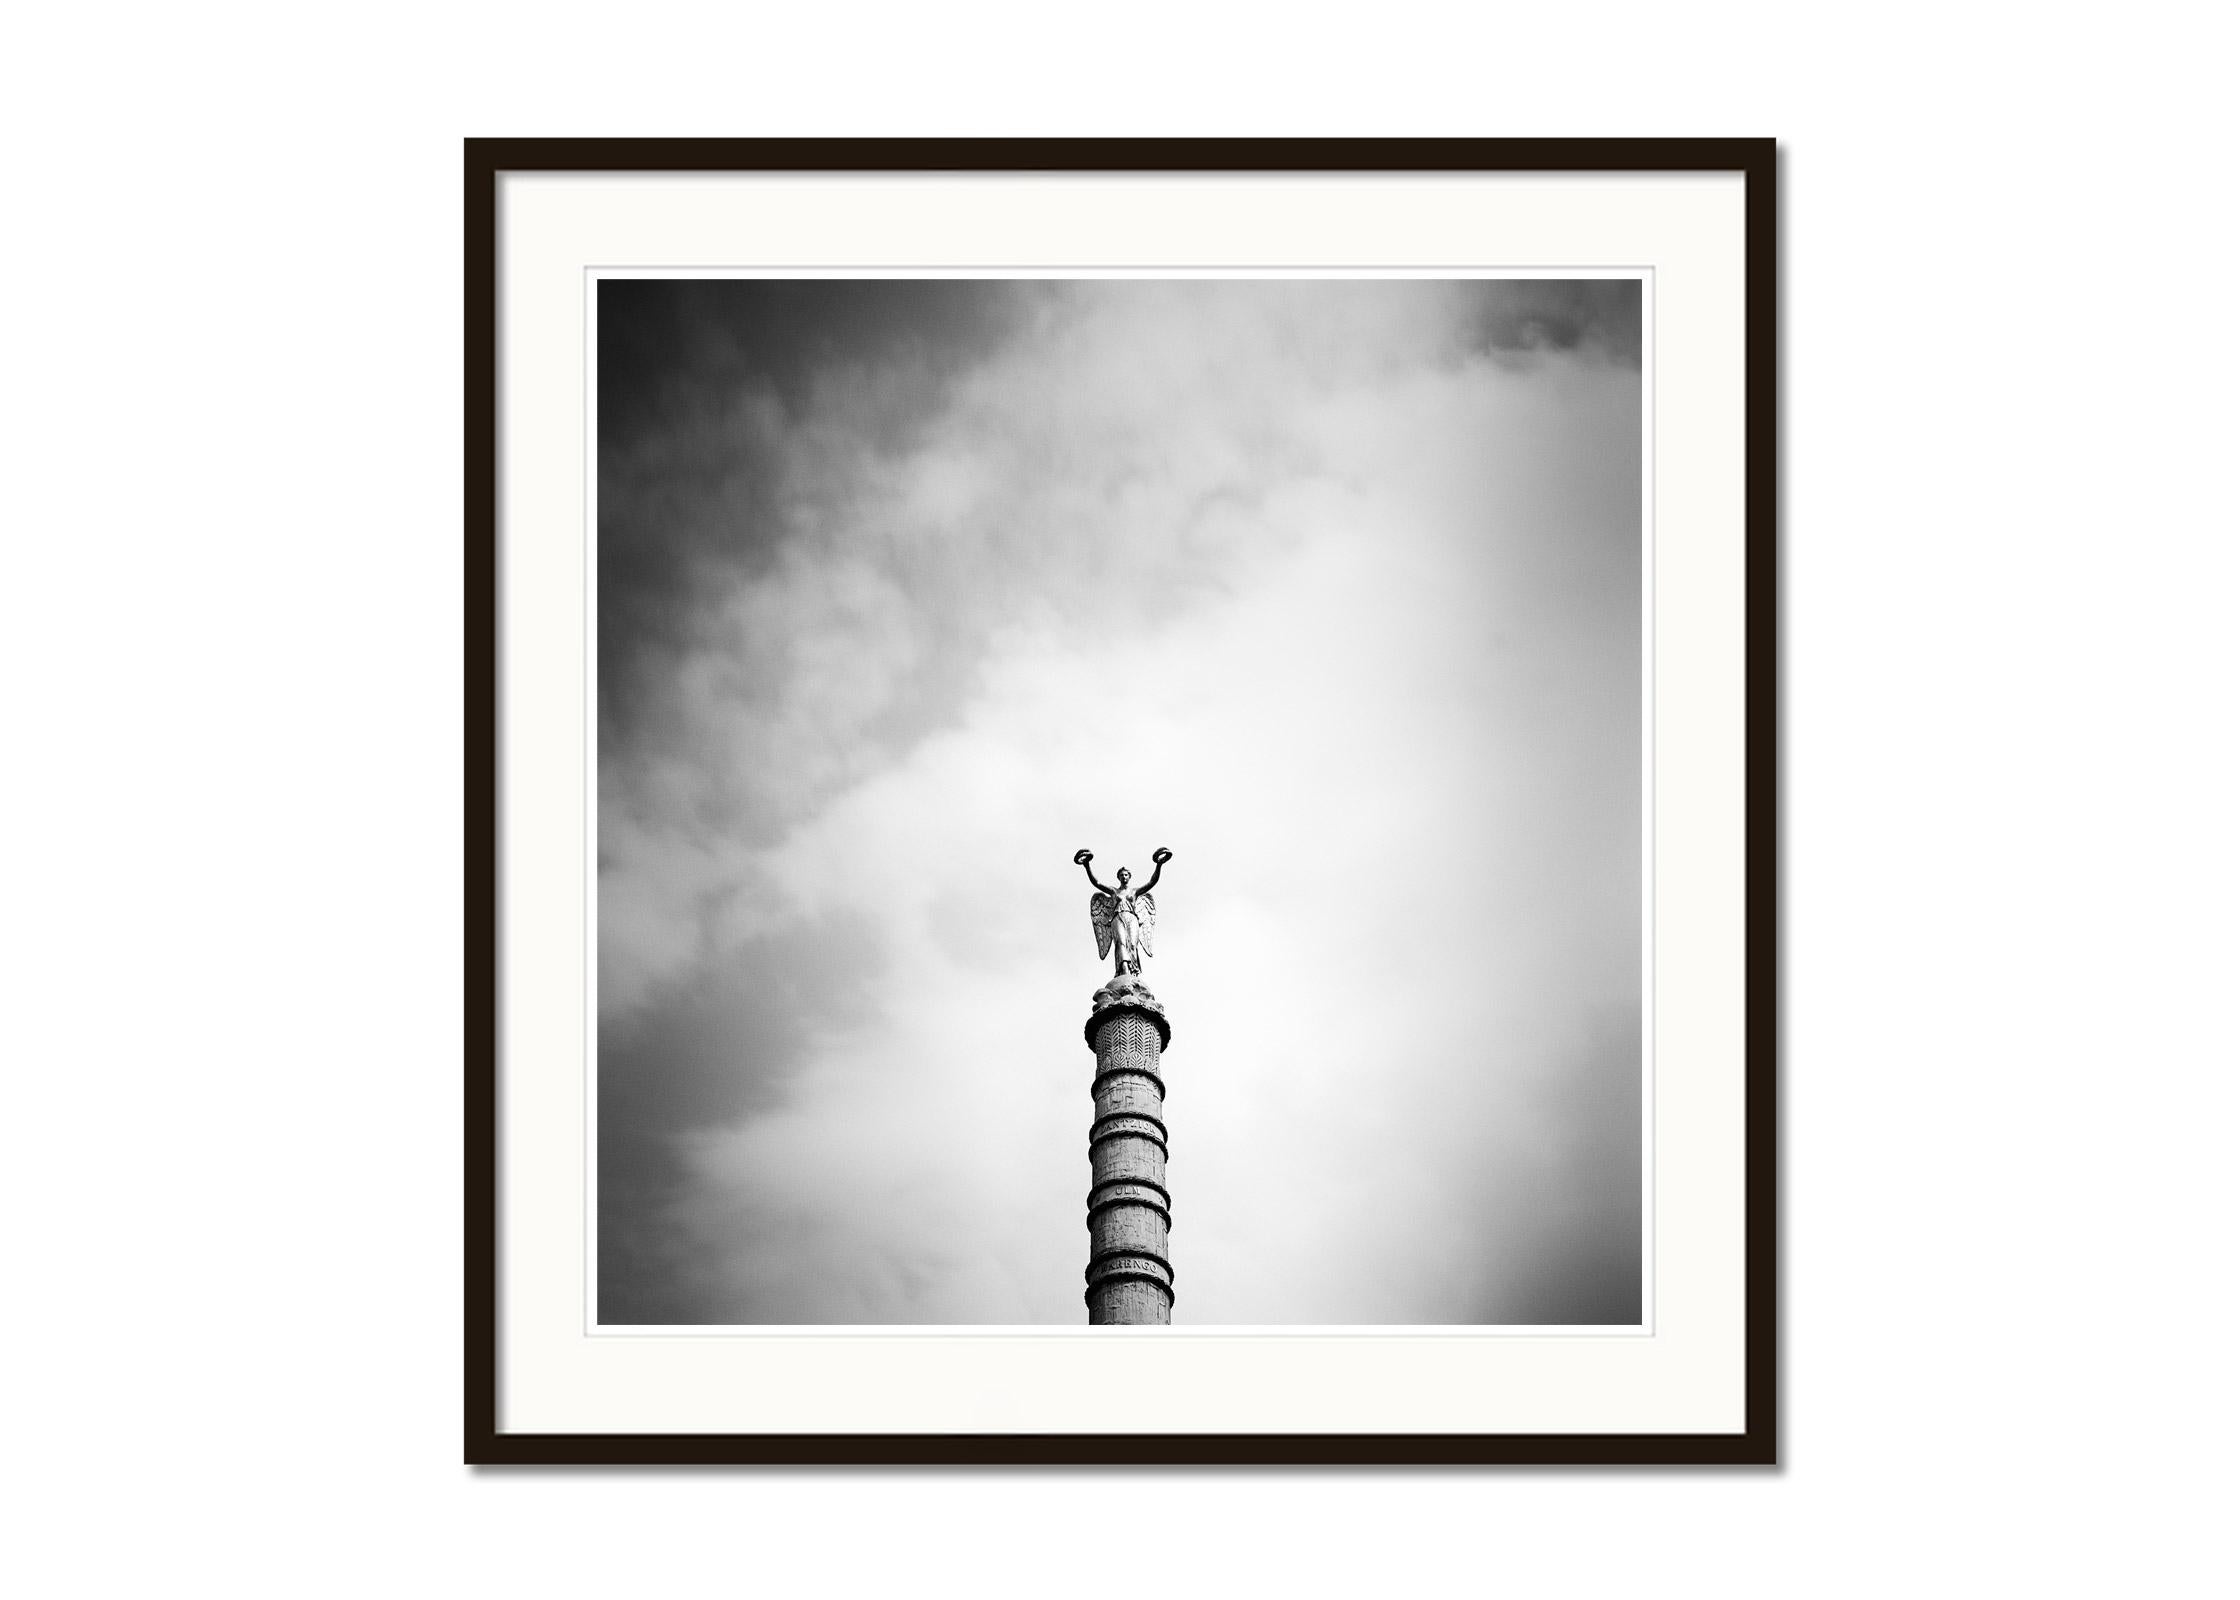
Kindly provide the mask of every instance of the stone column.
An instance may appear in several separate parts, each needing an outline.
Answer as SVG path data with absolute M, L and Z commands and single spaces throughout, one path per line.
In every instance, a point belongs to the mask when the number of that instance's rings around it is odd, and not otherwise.
M 1162 1006 L 1138 975 L 1116 975 L 1095 993 L 1084 1034 L 1096 1060 L 1092 1089 L 1095 1111 L 1088 1141 L 1093 1182 L 1087 1196 L 1090 1251 L 1085 1297 L 1089 1324 L 1169 1324 L 1173 1299 L 1173 1274 L 1167 1251 L 1171 1207 L 1165 1183 L 1166 1144 L 1160 1059 L 1171 1034 Z

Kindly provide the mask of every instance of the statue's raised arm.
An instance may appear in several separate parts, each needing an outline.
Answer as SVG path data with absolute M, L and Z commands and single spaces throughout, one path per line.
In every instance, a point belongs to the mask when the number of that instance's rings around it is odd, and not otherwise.
M 1164 847 L 1159 847 L 1153 852 L 1154 872 L 1137 893 L 1148 895 L 1158 882 L 1165 863 L 1172 858 L 1172 851 Z
M 1077 851 L 1072 858 L 1076 864 L 1081 865 L 1093 888 L 1103 893 L 1109 894 L 1113 892 L 1110 888 L 1096 879 L 1092 866 L 1093 855 L 1090 850 L 1084 848 Z

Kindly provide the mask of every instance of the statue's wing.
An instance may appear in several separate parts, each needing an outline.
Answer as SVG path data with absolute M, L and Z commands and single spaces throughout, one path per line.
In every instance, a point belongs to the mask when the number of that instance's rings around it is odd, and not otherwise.
M 1138 944 L 1142 954 L 1149 955 L 1153 953 L 1153 938 L 1156 916 L 1155 902 L 1149 892 L 1135 895 L 1138 918 Z
M 1097 942 L 1099 959 L 1103 959 L 1109 952 L 1114 938 L 1113 923 L 1117 904 L 1116 897 L 1100 891 L 1092 894 L 1090 905 L 1092 928 Z

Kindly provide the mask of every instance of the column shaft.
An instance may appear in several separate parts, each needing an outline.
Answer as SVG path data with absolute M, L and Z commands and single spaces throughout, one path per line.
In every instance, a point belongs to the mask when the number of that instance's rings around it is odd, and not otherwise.
M 1166 1178 L 1167 1133 L 1163 1115 L 1164 1086 L 1159 1063 L 1168 1032 L 1153 1000 L 1137 981 L 1134 992 L 1120 997 L 1101 989 L 1086 1032 L 1097 1057 L 1091 1092 L 1095 1110 L 1088 1140 L 1093 1179 L 1087 1198 L 1091 1256 L 1086 1272 L 1088 1319 L 1092 1324 L 1169 1324 L 1174 1294 L 1168 1243 L 1171 1214 Z

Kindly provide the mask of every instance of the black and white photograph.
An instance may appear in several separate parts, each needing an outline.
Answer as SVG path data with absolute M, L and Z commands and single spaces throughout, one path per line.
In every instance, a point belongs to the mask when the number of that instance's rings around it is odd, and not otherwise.
M 595 282 L 595 779 L 594 1320 L 599 1330 L 1114 1325 L 1643 1331 L 1652 1319 L 1644 1195 L 1645 799 L 1645 279 L 1608 276 L 683 276 L 610 271 Z

